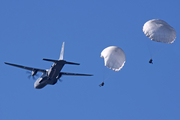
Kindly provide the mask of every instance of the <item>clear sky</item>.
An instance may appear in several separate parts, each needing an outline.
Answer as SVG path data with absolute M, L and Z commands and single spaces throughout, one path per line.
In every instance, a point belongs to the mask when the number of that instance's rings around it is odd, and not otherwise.
M 52 0 L 1 0 L 0 3 L 0 67 L 0 75 L 1 79 L 0 90 L 0 120 L 73 120 L 180 120 L 180 55 L 179 53 L 180 49 L 179 33 L 180 31 L 179 0 L 151 0 L 147 1 L 143 0 Z M 58 59 L 63 41 L 65 44 L 64 60 L 81 63 L 80 66 L 65 65 L 62 72 L 88 73 L 93 74 L 93 77 L 63 76 L 62 81 L 53 86 L 46 86 L 45 88 L 38 90 L 34 88 L 34 84 L 35 80 L 29 79 L 26 70 L 5 65 L 4 62 L 8 62 L 37 68 L 48 69 L 53 64 L 42 60 L 43 58 Z M 145 22 L 152 19 L 162 19 L 171 25 L 177 31 L 177 38 L 173 44 L 158 44 L 146 37 L 142 31 L 142 28 Z M 123 68 L 119 72 L 115 72 L 105 67 L 103 59 L 99 57 L 101 52 L 105 47 L 112 46 L 117 46 L 123 49 L 126 55 L 126 62 Z M 97 86 L 102 82 L 105 77 L 107 79 L 103 87 Z M 148 63 L 152 53 L 154 65 Z

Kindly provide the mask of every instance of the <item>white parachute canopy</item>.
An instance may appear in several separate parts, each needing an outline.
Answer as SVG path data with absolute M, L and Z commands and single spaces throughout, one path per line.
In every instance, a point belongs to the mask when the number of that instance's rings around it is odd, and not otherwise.
M 154 20 L 150 20 L 145 23 L 143 27 L 143 30 L 144 34 L 152 40 L 157 42 L 168 43 L 173 43 L 175 40 L 176 36 L 176 32 L 174 28 L 169 25 L 169 24 L 162 20 L 158 19 L 152 19 Z
M 104 60 L 105 66 L 115 71 L 119 71 L 124 65 L 125 61 L 125 55 L 124 51 L 120 48 L 115 46 L 111 46 L 106 48 L 101 52 L 101 57 L 105 59 Z

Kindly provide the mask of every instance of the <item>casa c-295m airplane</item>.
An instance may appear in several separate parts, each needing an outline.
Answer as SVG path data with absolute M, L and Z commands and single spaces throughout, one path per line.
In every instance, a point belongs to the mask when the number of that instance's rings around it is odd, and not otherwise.
M 34 86 L 36 89 L 40 89 L 46 86 L 47 85 L 53 85 L 57 83 L 58 79 L 63 75 L 67 75 L 84 76 L 94 76 L 90 74 L 83 74 L 73 73 L 61 72 L 62 69 L 65 64 L 77 65 L 81 65 L 79 63 L 69 62 L 68 62 L 64 60 L 63 59 L 64 49 L 64 45 L 65 43 L 63 42 L 60 55 L 59 60 L 47 59 L 42 59 L 46 61 L 54 62 L 54 63 L 51 67 L 50 69 L 41 69 L 29 67 L 24 66 L 10 63 L 5 62 L 5 64 L 21 68 L 32 71 L 30 75 L 34 77 L 37 73 L 38 72 L 42 72 L 42 75 L 35 81 Z

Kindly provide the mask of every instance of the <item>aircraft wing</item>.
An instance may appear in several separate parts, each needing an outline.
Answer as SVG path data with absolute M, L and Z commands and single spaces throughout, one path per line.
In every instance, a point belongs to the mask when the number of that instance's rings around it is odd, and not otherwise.
M 73 73 L 60 72 L 61 75 L 69 75 L 82 76 L 94 76 L 90 74 L 85 74 Z
M 45 72 L 47 71 L 45 69 L 41 69 L 29 67 L 24 66 L 10 63 L 4 62 L 5 64 L 17 67 L 28 70 L 32 71 Z

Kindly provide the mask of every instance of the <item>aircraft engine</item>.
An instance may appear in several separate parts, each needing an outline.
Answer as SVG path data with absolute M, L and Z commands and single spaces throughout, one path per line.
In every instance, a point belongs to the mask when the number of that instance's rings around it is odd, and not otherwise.
M 37 70 L 33 70 L 31 73 L 31 77 L 32 76 L 36 75 L 38 71 Z
M 58 79 L 63 75 L 61 73 L 55 78 Z

